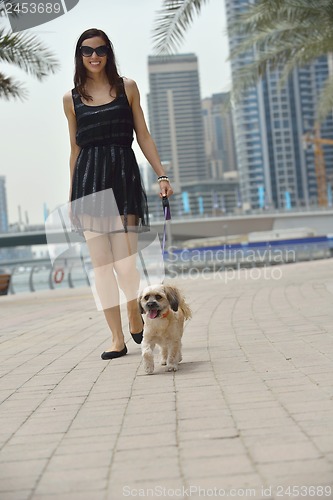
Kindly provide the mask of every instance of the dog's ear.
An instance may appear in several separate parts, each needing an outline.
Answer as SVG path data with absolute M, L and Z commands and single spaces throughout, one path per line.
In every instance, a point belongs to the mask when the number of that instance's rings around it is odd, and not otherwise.
M 139 311 L 140 309 L 140 314 L 144 314 L 145 311 L 144 310 L 141 304 L 142 295 L 139 295 L 137 301 L 138 301 Z
M 176 312 L 178 310 L 180 299 L 178 292 L 174 287 L 166 285 L 164 288 L 166 296 L 172 310 Z

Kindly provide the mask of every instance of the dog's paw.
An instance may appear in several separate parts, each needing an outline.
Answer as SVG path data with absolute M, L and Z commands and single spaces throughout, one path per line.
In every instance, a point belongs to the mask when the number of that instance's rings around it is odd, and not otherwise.
M 166 371 L 170 372 L 173 371 L 178 371 L 178 365 L 174 364 L 168 364 L 166 368 Z
M 144 353 L 143 358 L 144 369 L 147 374 L 152 374 L 154 371 L 154 360 L 150 353 Z
M 152 374 L 154 371 L 154 363 L 144 363 L 144 369 L 147 375 L 148 374 Z

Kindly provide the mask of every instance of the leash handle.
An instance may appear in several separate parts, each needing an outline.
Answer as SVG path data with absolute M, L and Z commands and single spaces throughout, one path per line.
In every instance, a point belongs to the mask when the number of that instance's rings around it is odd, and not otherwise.
M 163 196 L 162 199 L 162 203 L 164 214 L 165 220 L 170 220 L 171 218 L 170 206 L 169 201 L 167 196 Z

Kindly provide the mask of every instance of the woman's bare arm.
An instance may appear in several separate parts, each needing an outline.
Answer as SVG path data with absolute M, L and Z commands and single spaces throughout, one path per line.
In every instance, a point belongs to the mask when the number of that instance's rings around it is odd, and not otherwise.
M 70 182 L 69 197 L 69 201 L 71 200 L 72 182 L 73 175 L 76 161 L 79 154 L 81 148 L 76 144 L 76 135 L 77 125 L 72 96 L 70 91 L 64 95 L 63 100 L 63 105 L 65 114 L 67 118 L 68 122 L 70 141 L 71 152 L 70 153 Z
M 161 163 L 159 155 L 155 144 L 148 130 L 140 102 L 140 96 L 138 88 L 135 81 L 126 78 L 124 81 L 126 93 L 133 112 L 134 125 L 137 141 L 144 155 L 154 170 L 158 177 L 166 174 Z M 161 191 L 160 196 L 170 196 L 174 193 L 169 182 L 165 181 L 160 181 L 160 188 Z

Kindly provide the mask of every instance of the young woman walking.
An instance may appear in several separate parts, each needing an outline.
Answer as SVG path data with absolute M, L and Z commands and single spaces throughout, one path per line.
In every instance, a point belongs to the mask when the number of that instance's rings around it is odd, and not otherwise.
M 111 359 L 123 356 L 127 353 L 120 314 L 119 286 L 126 296 L 130 332 L 135 342 L 142 343 L 143 321 L 138 308 L 136 299 L 140 281 L 140 276 L 136 266 L 138 232 L 149 229 L 147 201 L 135 155 L 131 147 L 135 130 L 137 141 L 144 155 L 156 173 L 160 187 L 160 197 L 172 195 L 173 190 L 163 168 L 154 142 L 148 130 L 140 102 L 140 93 L 134 80 L 120 77 L 117 70 L 113 47 L 107 35 L 101 30 L 93 28 L 86 31 L 79 37 L 75 51 L 75 65 L 74 88 L 65 94 L 63 99 L 64 109 L 68 122 L 71 148 L 70 159 L 70 186 L 71 218 L 74 229 L 84 236 L 88 247 L 94 272 L 96 290 L 112 336 L 111 347 L 101 354 L 102 359 Z

